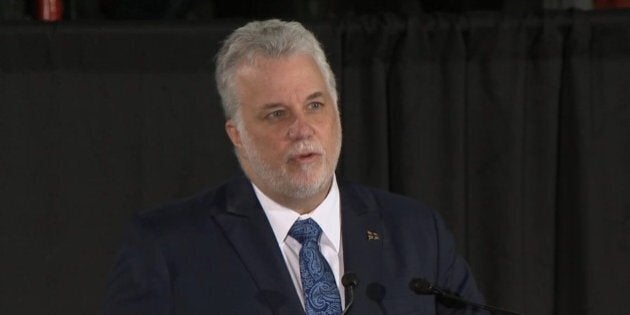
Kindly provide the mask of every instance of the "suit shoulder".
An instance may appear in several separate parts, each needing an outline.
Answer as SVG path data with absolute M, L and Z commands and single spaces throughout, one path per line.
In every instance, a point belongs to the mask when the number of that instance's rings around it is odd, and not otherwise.
M 413 198 L 381 189 L 354 183 L 346 182 L 343 185 L 348 189 L 353 191 L 368 203 L 375 203 L 380 210 L 385 214 L 412 215 L 418 216 L 417 215 L 433 217 L 435 215 L 435 211 L 420 201 Z
M 134 218 L 134 223 L 153 229 L 162 230 L 175 228 L 179 226 L 193 226 L 202 222 L 214 212 L 222 208 L 221 204 L 225 203 L 225 184 L 208 189 L 197 194 L 189 197 L 164 203 L 155 207 L 138 212 Z

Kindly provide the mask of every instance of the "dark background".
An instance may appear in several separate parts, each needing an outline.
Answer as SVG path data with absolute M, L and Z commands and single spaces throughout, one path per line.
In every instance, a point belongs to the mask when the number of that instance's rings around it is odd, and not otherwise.
M 588 6 L 589 0 L 424 0 L 305 0 L 301 1 L 285 0 L 269 0 L 265 1 L 249 0 L 226 1 L 222 0 L 52 0 L 63 2 L 65 9 L 64 16 L 66 20 L 151 19 L 178 19 L 197 20 L 223 18 L 262 18 L 269 17 L 288 18 L 304 20 L 308 19 L 337 18 L 345 16 L 386 12 L 407 14 L 418 11 L 429 12 L 445 12 L 458 13 L 476 10 L 493 10 L 507 12 L 519 12 L 546 9 L 562 9 L 574 7 L 584 9 L 595 7 L 628 6 L 628 0 L 594 0 Z M 38 0 L 2 0 L 0 4 L 0 19 L 12 20 L 35 19 Z
M 315 17 L 295 13 L 322 40 L 338 79 L 345 138 L 339 176 L 415 197 L 440 211 L 455 234 L 460 251 L 469 261 L 488 302 L 528 314 L 627 314 L 625 300 L 630 288 L 630 174 L 630 12 L 625 10 L 583 11 L 552 11 L 536 8 L 509 9 L 507 3 L 461 2 L 436 2 L 433 10 L 428 2 L 405 13 L 401 6 L 379 13 L 367 8 Z M 33 21 L 27 6 L 0 25 L 0 196 L 3 206 L 0 210 L 0 314 L 97 314 L 107 277 L 129 217 L 135 211 L 189 195 L 222 182 L 238 168 L 224 130 L 222 114 L 212 76 L 213 58 L 221 40 L 235 27 L 258 15 L 261 4 L 253 0 L 234 16 L 194 9 L 168 19 L 157 6 L 152 14 L 123 7 L 123 2 L 83 12 L 56 24 Z

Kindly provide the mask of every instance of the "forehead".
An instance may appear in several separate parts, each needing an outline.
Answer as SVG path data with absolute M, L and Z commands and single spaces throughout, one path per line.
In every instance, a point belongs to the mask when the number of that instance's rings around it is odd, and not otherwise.
M 255 56 L 242 62 L 237 66 L 236 71 L 237 77 L 248 76 L 259 74 L 269 74 L 269 76 L 280 74 L 281 76 L 292 75 L 296 75 L 300 73 L 305 74 L 315 75 L 323 77 L 323 73 L 315 61 L 313 57 L 307 54 L 295 54 L 287 56 L 272 57 L 261 55 Z
M 260 56 L 249 62 L 241 64 L 236 71 L 236 77 L 237 89 L 239 90 L 240 98 L 263 97 L 281 97 L 287 94 L 298 94 L 304 97 L 304 94 L 311 94 L 316 92 L 320 92 L 324 94 L 329 94 L 322 72 L 311 55 L 300 54 L 285 57 L 270 57 Z

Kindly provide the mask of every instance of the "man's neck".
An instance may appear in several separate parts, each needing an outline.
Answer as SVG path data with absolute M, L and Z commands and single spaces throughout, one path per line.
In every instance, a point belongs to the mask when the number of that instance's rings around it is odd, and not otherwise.
M 332 178 L 327 185 L 326 185 L 312 196 L 301 198 L 297 198 L 292 196 L 288 196 L 284 194 L 276 193 L 266 187 L 254 183 L 264 194 L 279 204 L 296 212 L 302 215 L 311 212 L 324 201 L 331 188 L 333 179 Z

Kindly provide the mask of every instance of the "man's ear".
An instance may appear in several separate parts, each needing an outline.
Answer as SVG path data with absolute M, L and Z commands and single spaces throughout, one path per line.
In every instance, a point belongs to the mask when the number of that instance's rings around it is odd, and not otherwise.
M 228 136 L 233 144 L 236 148 L 240 148 L 242 145 L 242 143 L 239 130 L 238 129 L 234 120 L 232 119 L 228 119 L 225 124 L 225 129 Z

